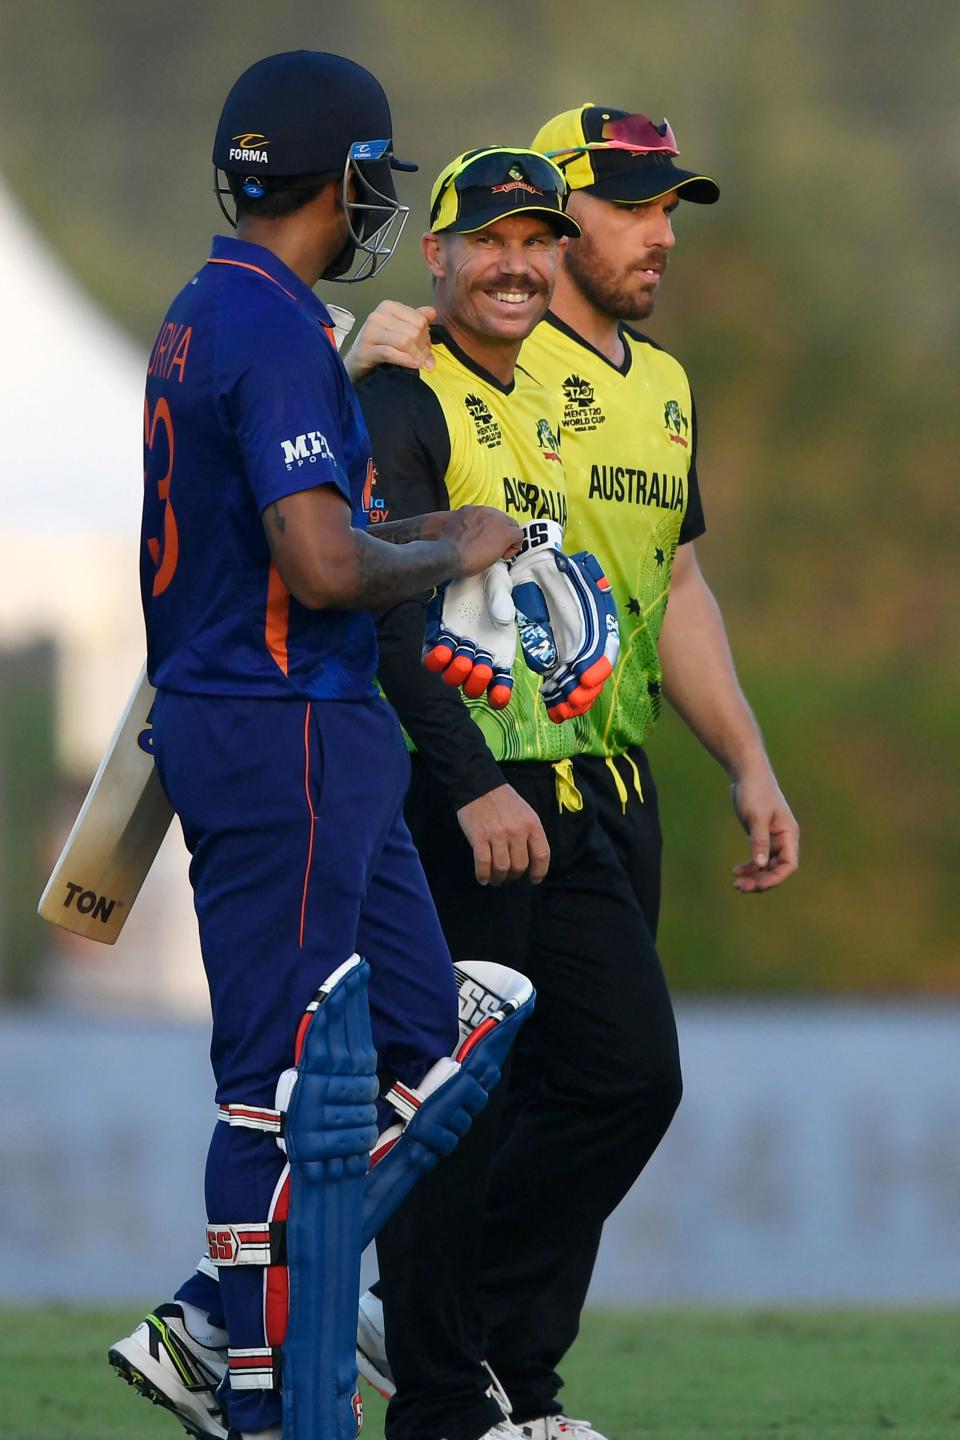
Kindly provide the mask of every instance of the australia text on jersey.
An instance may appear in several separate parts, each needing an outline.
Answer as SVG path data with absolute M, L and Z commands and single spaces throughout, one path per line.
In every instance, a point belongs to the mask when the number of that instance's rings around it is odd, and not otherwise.
M 567 519 L 567 502 L 565 494 L 561 491 L 532 482 L 520 480 L 514 477 L 503 476 L 503 507 L 507 514 L 522 516 L 524 520 L 548 518 L 557 522 L 564 529 Z
M 668 510 L 683 510 L 686 501 L 684 476 L 655 472 L 649 473 L 642 469 L 620 466 L 594 464 L 591 468 L 588 498 L 655 506 Z

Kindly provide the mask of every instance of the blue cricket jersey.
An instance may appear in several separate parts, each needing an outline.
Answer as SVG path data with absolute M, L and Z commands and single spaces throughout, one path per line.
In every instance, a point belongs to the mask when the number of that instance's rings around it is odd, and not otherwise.
M 346 372 L 332 342 L 332 321 L 316 295 L 268 249 L 232 238 L 215 237 L 209 260 L 173 301 L 149 358 L 144 411 L 144 498 L 141 543 L 141 591 L 147 632 L 148 674 L 155 687 L 184 693 L 322 699 L 361 699 L 372 694 L 377 655 L 374 625 L 366 611 L 308 610 L 289 593 L 272 560 L 261 517 L 268 505 L 292 493 L 327 483 L 336 487 L 351 506 L 353 525 L 365 528 L 364 493 L 372 473 L 370 442 Z

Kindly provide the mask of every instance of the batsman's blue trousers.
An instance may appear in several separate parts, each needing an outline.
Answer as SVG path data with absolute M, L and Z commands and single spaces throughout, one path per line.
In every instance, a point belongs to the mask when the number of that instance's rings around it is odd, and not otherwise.
M 380 696 L 361 702 L 250 699 L 188 695 L 160 691 L 152 715 L 158 774 L 183 826 L 213 1012 L 212 1060 L 218 1103 L 272 1107 L 278 1078 L 291 1065 L 297 1025 L 319 984 L 355 950 L 369 962 L 371 1020 L 379 1067 L 407 1083 L 417 1084 L 431 1063 L 454 1050 L 458 1035 L 456 986 L 448 949 L 402 811 L 410 765 L 395 714 Z M 209 1152 L 206 1176 L 206 1213 L 211 1224 L 267 1220 L 285 1159 L 272 1135 L 218 1123 Z M 264 1270 L 244 1266 L 221 1269 L 219 1290 L 231 1349 L 270 1346 Z M 232 1391 L 228 1408 L 233 1427 L 250 1432 L 280 1423 L 280 1399 L 275 1389 Z M 200 1275 L 183 1286 L 177 1296 L 212 1309 Z

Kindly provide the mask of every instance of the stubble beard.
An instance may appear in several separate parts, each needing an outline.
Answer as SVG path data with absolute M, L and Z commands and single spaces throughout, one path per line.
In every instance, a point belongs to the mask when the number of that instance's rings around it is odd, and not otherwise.
M 561 262 L 578 289 L 594 308 L 612 319 L 633 320 L 646 319 L 653 311 L 656 299 L 655 291 L 639 292 L 629 287 L 622 273 L 616 274 L 600 260 L 595 246 L 586 232 L 579 238 L 571 241 Z

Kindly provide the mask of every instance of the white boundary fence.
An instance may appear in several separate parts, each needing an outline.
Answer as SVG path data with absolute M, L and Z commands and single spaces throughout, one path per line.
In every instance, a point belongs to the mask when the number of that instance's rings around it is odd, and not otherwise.
M 960 1279 L 960 1002 L 934 1003 L 687 1003 L 678 1007 L 687 1094 L 673 1128 L 647 1171 L 607 1227 L 591 1299 L 594 1304 L 958 1303 Z M 202 1246 L 203 1153 L 214 1122 L 205 1027 L 8 1012 L 0 1016 L 0 1214 L 0 1300 L 157 1301 L 191 1268 Z

